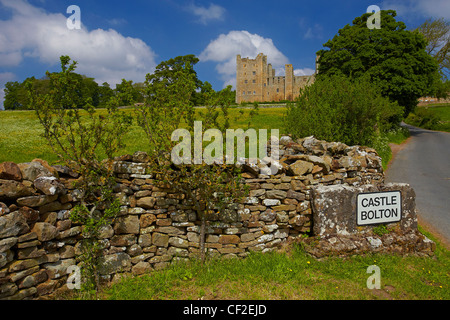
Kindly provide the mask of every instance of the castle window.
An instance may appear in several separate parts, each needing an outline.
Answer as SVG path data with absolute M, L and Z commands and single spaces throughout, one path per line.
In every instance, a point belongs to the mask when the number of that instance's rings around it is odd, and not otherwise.
M 279 93 L 279 88 L 277 88 L 277 93 Z
M 245 95 L 245 91 L 243 91 L 243 95 Z
M 256 94 L 255 90 L 254 92 L 253 90 L 253 94 Z
M 253 75 L 256 75 L 256 71 L 253 71 Z
M 254 83 L 256 83 L 256 80 L 251 81 Z
M 264 83 L 264 87 L 266 87 L 266 83 Z
M 251 95 L 251 91 L 248 91 L 248 95 Z
M 243 82 L 247 84 L 248 82 L 248 80 L 246 80 Z

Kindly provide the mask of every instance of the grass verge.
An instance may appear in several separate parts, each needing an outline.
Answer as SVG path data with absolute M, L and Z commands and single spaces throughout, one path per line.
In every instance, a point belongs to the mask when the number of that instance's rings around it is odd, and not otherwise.
M 422 106 L 417 107 L 414 113 L 410 113 L 404 122 L 417 127 L 425 128 L 424 129 L 441 131 L 450 132 L 450 104 L 439 104 L 435 105 Z
M 418 299 L 445 300 L 450 299 L 449 281 L 450 253 L 438 243 L 435 258 L 413 256 L 403 257 L 395 255 L 379 254 L 341 258 L 332 257 L 319 261 L 306 254 L 297 244 L 282 252 L 254 253 L 243 259 L 209 259 L 203 266 L 199 261 L 177 262 L 164 269 L 140 276 L 126 276 L 119 282 L 105 289 L 100 295 L 99 299 L 120 300 L 135 300 L 162 299 L 193 300 L 200 299 L 275 300 L 320 299 L 325 300 L 358 299 Z M 366 269 L 371 265 L 376 265 L 380 268 L 381 282 L 381 289 L 368 289 L 366 283 L 369 276 Z M 71 297 L 76 299 L 80 297 L 75 295 Z

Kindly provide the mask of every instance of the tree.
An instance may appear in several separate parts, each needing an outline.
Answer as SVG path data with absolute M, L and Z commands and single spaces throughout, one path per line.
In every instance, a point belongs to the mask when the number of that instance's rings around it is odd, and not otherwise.
M 103 107 L 107 107 L 106 106 L 108 102 L 114 94 L 113 90 L 111 89 L 109 84 L 106 82 L 105 82 L 98 88 L 99 96 L 99 106 Z
M 415 108 L 418 98 L 427 94 L 432 91 L 438 68 L 436 61 L 426 53 L 426 41 L 420 33 L 406 30 L 406 26 L 403 22 L 395 20 L 396 12 L 392 10 L 381 10 L 381 29 L 368 29 L 366 20 L 372 15 L 368 13 L 354 19 L 352 25 L 346 25 L 330 40 L 323 45 L 326 49 L 322 49 L 316 53 L 320 55 L 317 79 L 323 76 L 341 74 L 357 79 L 365 75 L 369 76 L 370 80 L 377 85 L 383 95 L 398 103 L 404 107 L 405 116 Z
M 321 77 L 311 85 L 304 88 L 296 102 L 289 105 L 285 119 L 286 130 L 296 138 L 313 135 L 317 138 L 330 141 L 340 141 L 349 145 L 362 145 L 375 147 L 380 136 L 390 129 L 393 123 L 399 123 L 403 110 L 397 103 L 381 96 L 376 86 L 370 83 L 369 77 L 362 77 L 353 81 L 349 78 L 342 75 L 333 75 Z
M 119 106 L 128 106 L 132 105 L 136 102 L 143 102 L 142 84 L 138 83 L 134 84 L 132 80 L 127 81 L 123 78 L 121 83 L 116 85 L 116 88 L 114 89 L 114 93 L 119 100 Z
M 22 109 L 28 104 L 27 99 L 26 93 L 23 89 L 20 83 L 16 81 L 12 82 L 6 82 L 4 92 L 5 93 L 4 100 L 4 110 L 15 110 Z
M 423 24 L 419 26 L 416 30 L 423 35 L 428 42 L 426 49 L 427 53 L 435 58 L 439 65 L 440 71 L 448 77 L 448 73 L 450 69 L 450 23 L 443 18 L 438 19 L 434 20 L 430 18 L 426 20 Z
M 31 80 L 25 83 L 29 96 L 30 108 L 34 109 L 44 131 L 43 135 L 52 149 L 58 156 L 61 162 L 80 175 L 75 184 L 78 191 L 79 204 L 72 208 L 70 218 L 76 223 L 83 224 L 83 239 L 81 248 L 83 253 L 80 258 L 82 267 L 83 287 L 90 291 L 98 289 L 98 276 L 97 272 L 100 262 L 102 246 L 99 237 L 99 231 L 102 226 L 111 222 L 118 212 L 120 207 L 119 201 L 113 194 L 112 190 L 116 183 L 113 172 L 112 163 L 113 156 L 123 145 L 122 137 L 130 123 L 130 119 L 117 109 L 118 100 L 114 97 L 109 101 L 107 111 L 99 114 L 90 103 L 88 98 L 80 110 L 77 106 L 79 102 L 78 90 L 82 87 L 81 78 L 75 75 L 76 61 L 71 62 L 70 56 L 60 56 L 61 72 L 47 74 L 51 89 L 44 93 L 38 91 Z
M 225 120 L 219 121 L 219 113 L 215 106 L 219 106 L 225 118 L 227 117 L 227 107 L 229 103 L 229 88 L 220 94 L 209 90 L 205 98 L 208 104 L 203 117 L 201 132 L 194 132 L 194 125 L 195 113 L 191 98 L 196 86 L 195 75 L 189 62 L 173 65 L 173 68 L 166 68 L 170 63 L 163 62 L 154 74 L 146 75 L 144 96 L 145 100 L 143 104 L 136 106 L 136 111 L 138 122 L 145 132 L 148 138 L 151 170 L 156 179 L 160 183 L 159 187 L 170 189 L 185 195 L 189 204 L 193 206 L 197 219 L 201 220 L 200 231 L 200 250 L 202 262 L 205 258 L 205 242 L 206 224 L 208 220 L 219 215 L 224 217 L 232 215 L 235 200 L 241 197 L 245 191 L 240 178 L 238 168 L 220 163 L 209 165 L 203 161 L 197 163 L 173 161 L 173 149 L 180 137 L 174 137 L 174 132 L 182 126 L 187 129 L 182 130 L 184 139 L 189 139 L 187 154 L 191 154 L 195 147 L 190 140 L 193 132 L 196 140 L 196 134 L 203 136 L 205 130 L 214 127 L 223 129 L 229 122 Z
M 202 81 L 198 78 L 197 74 L 193 67 L 199 60 L 195 55 L 191 54 L 190 55 L 178 56 L 162 62 L 157 65 L 154 72 L 152 76 L 153 80 L 151 81 L 156 82 L 160 81 L 157 79 L 165 79 L 170 82 L 176 82 L 177 71 L 183 70 L 187 70 L 192 76 L 194 83 L 194 88 L 192 89 L 190 101 L 196 105 L 202 101 L 197 101 L 197 94 L 196 90 L 202 89 L 203 85 Z M 186 69 L 187 65 L 189 67 Z

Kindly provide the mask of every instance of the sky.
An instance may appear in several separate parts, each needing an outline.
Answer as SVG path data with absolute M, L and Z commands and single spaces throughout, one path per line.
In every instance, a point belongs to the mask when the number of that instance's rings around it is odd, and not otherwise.
M 194 54 L 201 60 L 194 66 L 200 80 L 210 82 L 216 90 L 235 84 L 236 70 L 236 55 L 253 58 L 260 52 L 265 53 L 279 76 L 283 74 L 285 64 L 292 63 L 295 75 L 309 75 L 314 72 L 316 52 L 343 27 L 365 12 L 370 5 L 377 5 L 381 10 L 392 9 L 397 11 L 397 20 L 403 21 L 409 29 L 414 29 L 429 18 L 450 18 L 450 0 L 394 0 L 372 1 L 358 0 L 336 1 L 318 1 L 214 0 L 210 1 L 190 0 L 113 0 L 105 1 L 83 0 L 0 0 L 0 109 L 3 105 L 4 85 L 9 81 L 22 81 L 31 76 L 42 78 L 46 71 L 55 72 L 60 71 L 59 59 L 60 55 L 68 55 L 78 63 L 76 72 L 93 78 L 100 84 L 107 82 L 113 87 L 123 79 L 144 82 L 146 73 L 152 73 L 158 63 L 180 55 Z M 79 17 L 76 11 L 68 10 L 71 5 L 79 6 Z M 73 28 L 78 20 L 80 28 Z

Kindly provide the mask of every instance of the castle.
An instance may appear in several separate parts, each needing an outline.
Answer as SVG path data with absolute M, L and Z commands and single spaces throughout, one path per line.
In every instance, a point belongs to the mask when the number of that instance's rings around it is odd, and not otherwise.
M 285 64 L 285 76 L 275 76 L 275 71 L 272 67 L 272 65 L 267 63 L 267 56 L 260 52 L 255 59 L 243 58 L 237 54 L 236 65 L 236 103 L 247 102 L 256 102 L 292 100 L 299 96 L 300 89 L 314 82 L 315 75 L 307 76 L 294 76 L 294 72 L 292 64 Z M 316 57 L 316 74 L 317 72 L 317 59 Z

